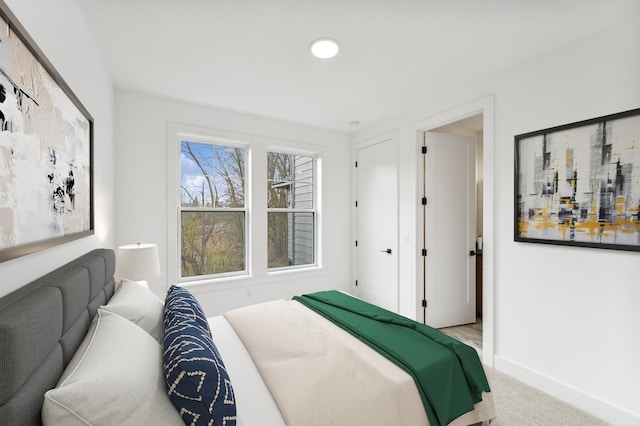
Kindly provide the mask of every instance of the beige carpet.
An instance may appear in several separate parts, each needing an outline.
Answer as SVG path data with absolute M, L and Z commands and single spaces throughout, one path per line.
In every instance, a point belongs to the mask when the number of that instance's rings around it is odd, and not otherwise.
M 491 422 L 491 426 L 509 426 L 513 425 L 522 426 L 595 426 L 606 425 L 608 424 L 574 407 L 519 381 L 505 374 L 485 366 L 490 384 L 494 397 L 497 418 Z

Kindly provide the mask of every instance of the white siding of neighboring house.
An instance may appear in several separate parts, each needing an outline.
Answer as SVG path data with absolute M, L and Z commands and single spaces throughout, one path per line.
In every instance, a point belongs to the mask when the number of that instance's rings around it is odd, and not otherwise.
M 310 213 L 294 213 L 289 216 L 288 231 L 288 251 L 289 262 L 291 265 L 306 264 L 310 264 L 314 262 L 314 220 Z M 314 185 L 313 166 L 314 162 L 311 157 L 303 156 L 296 156 L 294 159 L 294 177 L 291 207 L 297 209 L 314 209 Z

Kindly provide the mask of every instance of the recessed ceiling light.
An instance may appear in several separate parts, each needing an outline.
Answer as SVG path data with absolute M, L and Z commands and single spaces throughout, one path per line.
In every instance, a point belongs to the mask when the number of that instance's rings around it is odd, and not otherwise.
M 319 58 L 324 59 L 332 58 L 338 53 L 339 49 L 338 43 L 334 40 L 329 38 L 319 38 L 311 43 L 310 49 L 313 55 Z

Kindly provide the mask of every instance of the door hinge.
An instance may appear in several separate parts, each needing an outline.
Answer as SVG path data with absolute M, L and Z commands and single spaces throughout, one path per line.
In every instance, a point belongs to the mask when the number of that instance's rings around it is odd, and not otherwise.
M 422 256 L 427 256 L 427 249 L 422 249 Z
M 427 307 L 427 300 L 423 299 L 422 302 L 422 307 L 425 308 Z
M 356 248 L 358 246 L 358 242 L 356 239 L 355 244 Z
M 358 203 L 359 202 L 355 201 L 355 207 L 358 207 Z
M 427 205 L 427 197 L 422 197 L 421 201 L 422 205 Z
M 358 286 L 358 280 L 355 280 L 355 286 Z
M 356 160 L 355 165 L 356 169 L 358 167 L 358 163 Z
M 421 152 L 422 154 L 426 154 L 427 152 L 427 146 L 422 146 L 421 148 Z

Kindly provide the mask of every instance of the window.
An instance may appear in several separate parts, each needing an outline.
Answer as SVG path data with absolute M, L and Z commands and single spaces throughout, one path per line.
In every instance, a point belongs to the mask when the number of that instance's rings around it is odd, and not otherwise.
M 180 260 L 180 276 L 184 278 L 233 273 L 246 271 L 246 240 L 245 173 L 246 165 L 245 148 L 182 140 L 180 144 Z
M 198 285 L 213 282 L 222 286 L 232 286 L 236 283 L 256 280 L 260 282 L 276 281 L 283 270 L 295 269 L 295 274 L 314 269 L 321 264 L 319 231 L 321 212 L 320 194 L 323 146 L 300 143 L 247 134 L 169 123 L 167 127 L 167 192 L 169 221 L 167 225 L 167 275 L 170 282 Z
M 314 207 L 314 176 L 315 162 L 314 157 L 274 152 L 267 152 L 267 161 L 268 255 L 268 268 L 276 268 L 292 266 L 309 265 L 315 263 L 315 225 L 316 215 Z

